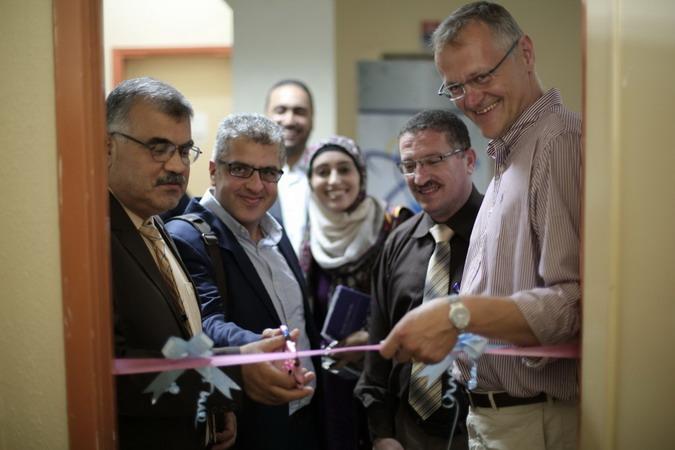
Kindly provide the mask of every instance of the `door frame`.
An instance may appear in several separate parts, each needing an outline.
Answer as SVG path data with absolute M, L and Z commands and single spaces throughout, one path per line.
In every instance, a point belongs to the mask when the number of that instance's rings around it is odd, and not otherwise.
M 112 48 L 112 68 L 113 72 L 112 85 L 115 86 L 123 81 L 127 62 L 132 59 L 141 59 L 157 57 L 190 56 L 210 56 L 218 58 L 230 58 L 233 48 L 224 46 L 215 46 L 213 47 L 163 47 L 159 48 L 151 47 L 117 48 Z
M 107 162 L 105 153 L 104 98 L 102 29 L 102 0 L 53 0 L 55 105 L 57 138 L 60 240 L 67 407 L 70 450 L 114 449 L 116 432 L 114 383 L 111 369 L 113 360 L 111 327 L 109 233 L 107 187 Z

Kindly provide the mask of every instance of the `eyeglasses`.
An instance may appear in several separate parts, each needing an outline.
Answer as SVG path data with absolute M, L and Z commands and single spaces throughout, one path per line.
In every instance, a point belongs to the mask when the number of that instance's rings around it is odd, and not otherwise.
M 453 156 L 454 155 L 464 151 L 467 149 L 455 149 L 446 153 L 438 155 L 431 156 L 417 160 L 409 160 L 403 161 L 398 164 L 399 169 L 403 175 L 408 176 L 413 176 L 418 166 L 433 166 Z
M 509 55 L 516 47 L 521 38 L 518 38 L 511 46 L 501 60 L 490 70 L 484 73 L 479 74 L 463 83 L 455 83 L 448 85 L 442 84 L 438 91 L 438 96 L 444 96 L 453 101 L 457 101 L 463 98 L 466 94 L 465 86 L 468 85 L 474 88 L 480 88 L 488 85 L 492 80 L 495 73 Z
M 257 168 L 243 163 L 235 162 L 229 162 L 218 160 L 217 162 L 223 165 L 228 169 L 228 173 L 233 176 L 239 178 L 249 178 L 257 171 L 262 181 L 270 183 L 277 183 L 283 174 L 283 171 L 274 167 L 265 167 Z
M 149 150 L 153 159 L 158 162 L 165 162 L 170 160 L 177 150 L 184 165 L 189 165 L 197 160 L 202 151 L 194 145 L 192 141 L 182 145 L 177 145 L 163 138 L 154 138 L 147 142 L 143 142 L 133 137 L 121 132 L 113 131 L 109 135 L 119 135 Z

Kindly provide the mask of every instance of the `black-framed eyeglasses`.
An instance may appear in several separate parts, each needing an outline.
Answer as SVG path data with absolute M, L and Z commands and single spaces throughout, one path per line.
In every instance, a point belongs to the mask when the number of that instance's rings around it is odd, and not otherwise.
M 274 167 L 261 167 L 259 168 L 235 161 L 229 162 L 218 159 L 217 163 L 224 165 L 227 169 L 229 174 L 238 178 L 249 178 L 257 171 L 262 181 L 270 183 L 277 183 L 283 174 L 283 171 Z
M 465 86 L 468 85 L 474 88 L 480 88 L 488 85 L 492 80 L 495 73 L 509 55 L 516 47 L 521 38 L 518 38 L 511 46 L 499 62 L 490 70 L 484 73 L 479 74 L 463 83 L 455 83 L 448 85 L 442 83 L 438 91 L 438 96 L 444 96 L 453 101 L 457 101 L 463 98 L 466 94 Z
M 176 151 L 178 151 L 181 159 L 185 165 L 189 165 L 197 160 L 202 151 L 194 145 L 192 141 L 181 145 L 177 145 L 170 141 L 162 138 L 154 138 L 147 142 L 140 141 L 140 140 L 124 133 L 117 131 L 110 131 L 109 135 L 119 135 L 149 150 L 153 159 L 158 162 L 165 162 L 171 159 Z
M 399 169 L 404 176 L 413 176 L 418 166 L 434 166 L 456 154 L 463 152 L 468 149 L 455 149 L 443 154 L 431 156 L 417 160 L 409 160 L 401 161 L 398 165 Z

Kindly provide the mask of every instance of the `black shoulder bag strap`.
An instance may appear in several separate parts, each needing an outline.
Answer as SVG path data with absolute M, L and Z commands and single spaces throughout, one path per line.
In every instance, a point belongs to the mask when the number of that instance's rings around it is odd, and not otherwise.
M 218 244 L 218 238 L 212 230 L 209 224 L 196 214 L 190 213 L 171 218 L 174 220 L 182 220 L 191 224 L 196 230 L 200 232 L 203 242 L 212 262 L 214 268 L 217 286 L 223 305 L 223 313 L 226 318 L 227 304 L 227 286 L 225 273 Z

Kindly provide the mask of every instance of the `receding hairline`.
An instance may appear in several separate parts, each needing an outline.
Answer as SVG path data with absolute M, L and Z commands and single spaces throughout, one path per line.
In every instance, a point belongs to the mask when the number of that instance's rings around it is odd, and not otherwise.
M 457 49 L 474 42 L 465 38 L 466 31 L 474 27 L 482 27 L 486 29 L 489 34 L 491 43 L 497 48 L 500 48 L 504 50 L 508 49 L 513 43 L 510 36 L 503 35 L 497 32 L 487 23 L 478 19 L 471 19 L 465 24 L 451 37 L 443 41 L 435 42 L 434 45 L 434 54 L 437 55 L 449 47 Z
M 410 135 L 413 140 L 421 133 L 425 131 L 433 131 L 437 133 L 444 134 L 447 145 L 460 145 L 465 148 L 471 147 L 471 141 L 467 126 L 460 117 L 448 110 L 440 109 L 431 109 L 419 112 L 409 119 L 401 129 L 398 134 L 399 146 L 403 136 Z
M 226 116 L 220 123 L 217 128 L 216 139 L 213 150 L 211 160 L 215 161 L 220 158 L 223 154 L 228 155 L 231 151 L 232 143 L 238 141 L 245 141 L 262 145 L 276 147 L 279 158 L 280 165 L 284 166 L 287 156 L 283 141 L 283 132 L 281 127 L 268 118 L 261 114 L 253 113 L 237 113 Z
M 428 127 L 411 129 L 401 132 L 398 137 L 399 147 L 401 142 L 405 138 L 414 141 L 418 139 L 420 135 L 426 132 L 431 132 L 442 135 L 446 144 L 450 146 L 453 146 L 457 144 L 456 140 L 458 140 L 455 132 L 437 127 L 430 126 Z
M 492 2 L 480 1 L 460 6 L 447 17 L 443 21 L 434 32 L 432 36 L 432 45 L 434 53 L 438 53 L 448 46 L 461 45 L 461 36 L 467 27 L 482 24 L 487 27 L 495 44 L 506 48 L 512 44 L 514 39 L 519 38 L 525 34 L 520 26 L 511 13 L 503 6 Z
M 287 80 L 282 80 L 276 83 L 270 87 L 265 98 L 265 111 L 269 110 L 271 95 L 277 90 L 289 86 L 293 86 L 303 91 L 308 101 L 309 107 L 312 114 L 314 113 L 314 107 L 313 96 L 307 85 L 303 82 L 299 80 L 293 79 L 285 79 Z
M 156 111 L 175 119 L 176 121 L 189 120 L 193 117 L 194 111 L 190 103 L 181 92 L 167 83 L 150 77 L 141 77 L 123 81 L 113 89 L 106 99 L 106 127 L 128 124 L 128 116 L 132 109 L 140 104 L 148 105 Z

